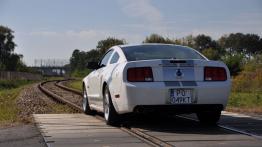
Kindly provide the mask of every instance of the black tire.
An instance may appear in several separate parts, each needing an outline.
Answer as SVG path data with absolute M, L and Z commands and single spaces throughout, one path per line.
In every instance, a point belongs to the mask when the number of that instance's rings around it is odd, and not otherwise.
M 198 112 L 196 113 L 198 118 L 200 122 L 201 123 L 207 125 L 216 125 L 219 120 L 221 115 L 221 111 L 200 111 L 202 112 Z
M 111 98 L 111 96 L 108 86 L 106 86 L 104 92 L 103 96 L 103 100 L 104 116 L 105 120 L 108 125 L 110 125 L 115 126 L 119 124 L 119 117 L 120 117 L 118 113 L 116 111 L 113 105 Z
M 84 113 L 89 115 L 93 115 L 94 113 L 93 109 L 92 111 L 89 105 L 89 103 L 87 93 L 85 86 L 83 86 L 83 91 L 82 89 L 83 93 L 82 91 L 83 95 L 83 98 L 82 105 Z

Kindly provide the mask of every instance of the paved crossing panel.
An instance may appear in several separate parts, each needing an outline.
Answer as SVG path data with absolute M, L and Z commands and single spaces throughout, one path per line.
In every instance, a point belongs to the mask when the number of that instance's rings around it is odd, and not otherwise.
M 34 118 L 40 131 L 43 136 L 45 141 L 49 147 L 55 147 L 80 146 L 78 147 L 87 146 L 98 146 L 109 147 L 113 146 L 138 147 L 144 147 L 149 145 L 135 137 L 128 134 L 128 133 L 124 132 L 118 128 L 106 125 L 103 121 L 96 118 L 95 117 L 82 114 L 34 114 Z

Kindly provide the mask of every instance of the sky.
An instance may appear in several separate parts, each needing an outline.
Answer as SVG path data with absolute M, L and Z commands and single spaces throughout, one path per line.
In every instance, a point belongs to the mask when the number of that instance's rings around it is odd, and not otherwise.
M 86 51 L 96 48 L 97 42 L 110 36 L 125 40 L 131 44 L 141 43 L 149 34 L 155 33 L 172 38 L 179 38 L 191 35 L 205 34 L 210 36 L 215 40 L 225 34 L 240 32 L 243 33 L 253 33 L 262 36 L 262 0 L 0 0 L 0 25 L 7 26 L 14 31 L 16 47 L 15 52 L 19 53 L 24 55 L 23 61 L 28 65 L 33 66 L 35 59 L 69 59 L 74 49 L 78 49 Z

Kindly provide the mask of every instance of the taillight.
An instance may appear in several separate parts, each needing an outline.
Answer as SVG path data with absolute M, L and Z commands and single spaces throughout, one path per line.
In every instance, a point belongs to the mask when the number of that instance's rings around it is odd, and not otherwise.
M 225 68 L 221 67 L 205 67 L 204 70 L 204 80 L 207 81 L 223 81 L 227 80 L 227 76 Z
M 130 82 L 152 82 L 153 80 L 152 68 L 150 67 L 134 67 L 136 68 L 131 68 L 127 69 L 127 80 Z

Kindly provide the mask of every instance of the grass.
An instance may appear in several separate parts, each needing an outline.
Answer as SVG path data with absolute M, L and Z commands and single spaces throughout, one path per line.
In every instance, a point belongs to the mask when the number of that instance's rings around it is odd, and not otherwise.
M 237 92 L 232 92 L 229 99 L 227 110 L 229 111 L 233 111 L 247 113 L 262 113 L 262 93 L 254 93 L 256 92 L 251 93 Z
M 17 114 L 18 110 L 16 106 L 16 99 L 20 92 L 23 88 L 21 88 L 25 85 L 33 83 L 33 81 L 22 80 L 10 81 L 5 80 L 1 80 L 0 83 L 0 125 L 12 123 L 17 121 Z
M 80 78 L 82 78 L 89 74 L 91 71 L 92 70 L 87 69 L 83 69 L 79 70 L 80 69 L 76 70 L 71 73 L 71 77 Z
M 66 85 L 67 86 L 74 89 L 79 90 L 81 91 L 82 89 L 82 80 L 75 80 L 71 82 L 67 82 Z
M 3 90 L 17 88 L 24 85 L 28 84 L 33 83 L 33 81 L 25 80 L 0 80 L 0 88 L 1 92 Z
M 65 78 L 63 77 L 44 77 L 44 80 L 63 80 Z
M 11 123 L 16 122 L 17 118 L 17 114 L 18 110 L 16 106 L 15 108 L 16 102 L 16 98 L 21 90 L 23 89 L 21 88 L 14 88 L 16 89 L 1 90 L 0 93 L 0 124 L 7 124 Z

